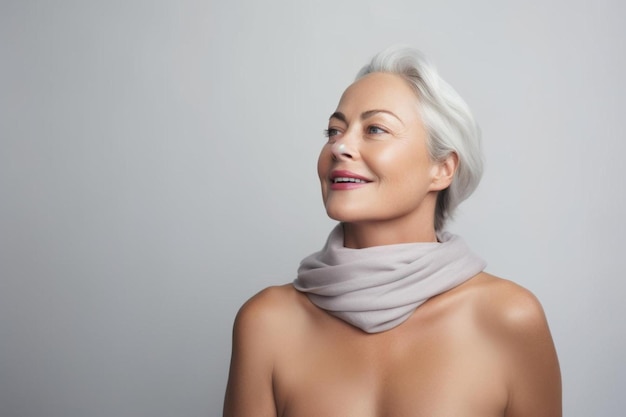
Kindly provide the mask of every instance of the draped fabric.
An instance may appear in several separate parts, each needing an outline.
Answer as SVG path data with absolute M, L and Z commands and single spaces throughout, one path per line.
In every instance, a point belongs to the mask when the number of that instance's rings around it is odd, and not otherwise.
M 369 333 L 383 332 L 399 325 L 409 318 L 413 311 L 428 299 L 446 291 L 468 280 L 483 270 L 486 264 L 481 258 L 474 254 L 460 237 L 446 232 L 438 233 L 439 242 L 395 244 L 358 249 L 344 248 L 343 228 L 340 223 L 332 230 L 323 249 L 303 259 L 298 270 L 298 275 L 293 284 L 296 289 L 306 294 L 312 303 L 331 314 Z

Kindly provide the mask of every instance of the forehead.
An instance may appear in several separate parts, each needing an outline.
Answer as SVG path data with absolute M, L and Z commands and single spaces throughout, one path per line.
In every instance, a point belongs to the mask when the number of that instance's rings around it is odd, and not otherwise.
M 369 74 L 356 81 L 345 90 L 340 100 L 337 110 L 343 112 L 358 111 L 365 111 L 373 109 L 389 110 L 397 114 L 399 113 L 408 117 L 412 115 L 416 115 L 418 107 L 418 99 L 416 94 L 407 81 L 398 75 L 389 73 L 382 73 L 378 72 Z

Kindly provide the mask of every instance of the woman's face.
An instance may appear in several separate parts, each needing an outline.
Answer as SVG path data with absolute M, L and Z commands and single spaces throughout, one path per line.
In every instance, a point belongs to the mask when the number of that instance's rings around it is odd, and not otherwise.
M 418 112 L 418 99 L 408 83 L 397 75 L 385 73 L 372 73 L 358 80 L 345 91 L 334 114 L 329 118 L 328 141 L 324 146 L 318 159 L 318 173 L 321 183 L 323 199 L 328 214 L 331 218 L 349 223 L 394 221 L 405 219 L 420 219 L 427 222 L 433 222 L 437 191 L 444 188 L 437 179 L 440 173 L 440 164 L 431 163 L 427 147 L 427 134 Z

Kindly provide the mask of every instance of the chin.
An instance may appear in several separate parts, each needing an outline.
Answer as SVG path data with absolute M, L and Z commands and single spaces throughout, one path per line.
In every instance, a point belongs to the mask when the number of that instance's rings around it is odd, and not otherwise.
M 341 222 L 351 222 L 356 221 L 357 215 L 353 211 L 343 208 L 338 208 L 326 206 L 326 212 L 329 218 Z
M 362 208 L 358 208 L 338 207 L 327 206 L 326 209 L 327 215 L 332 219 L 340 222 L 347 223 L 355 223 L 376 220 L 375 215 L 374 217 L 372 212 L 368 212 Z

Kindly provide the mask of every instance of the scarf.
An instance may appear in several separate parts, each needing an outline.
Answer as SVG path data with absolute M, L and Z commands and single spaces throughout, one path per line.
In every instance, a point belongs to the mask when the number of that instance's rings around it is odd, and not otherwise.
M 298 270 L 298 275 L 293 284 L 296 289 L 306 294 L 314 305 L 368 333 L 382 332 L 394 328 L 408 319 L 414 310 L 430 298 L 457 286 L 471 278 L 483 270 L 486 264 L 481 258 L 474 254 L 460 237 L 447 232 L 438 233 L 439 242 L 395 244 L 358 249 L 344 248 L 343 228 L 340 223 L 331 232 L 325 245 L 321 251 L 312 254 L 302 260 Z

